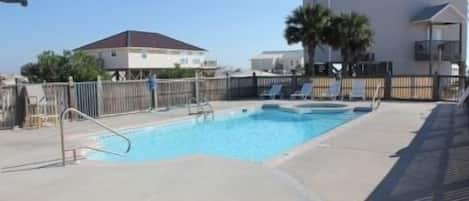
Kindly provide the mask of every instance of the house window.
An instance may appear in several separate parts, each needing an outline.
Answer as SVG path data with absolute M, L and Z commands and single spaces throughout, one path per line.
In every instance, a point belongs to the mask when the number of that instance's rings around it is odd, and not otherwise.
M 142 58 L 145 59 L 147 58 L 147 52 L 144 50 L 142 50 L 141 55 L 142 53 Z
M 194 64 L 200 64 L 201 63 L 200 59 L 193 59 L 192 62 Z
M 111 54 L 112 57 L 115 57 L 116 56 L 116 52 L 114 51 L 112 51 Z
M 187 58 L 183 58 L 180 60 L 180 64 L 188 64 L 188 59 Z

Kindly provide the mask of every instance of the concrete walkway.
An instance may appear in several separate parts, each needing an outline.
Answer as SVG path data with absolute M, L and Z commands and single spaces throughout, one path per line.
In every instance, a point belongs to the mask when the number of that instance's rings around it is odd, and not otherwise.
M 413 145 L 417 134 L 427 133 L 429 129 L 421 129 L 430 114 L 428 121 L 437 121 L 433 118 L 436 111 L 448 115 L 455 114 L 453 105 L 438 106 L 438 110 L 432 111 L 437 104 L 431 103 L 406 103 L 391 102 L 383 104 L 380 110 L 357 119 L 291 151 L 287 154 L 264 164 L 260 164 L 197 156 L 154 163 L 145 163 L 136 165 L 116 164 L 93 164 L 87 163 L 63 167 L 56 167 L 59 162 L 58 129 L 0 131 L 0 187 L 0 200 L 235 200 L 314 200 L 337 201 L 373 200 L 400 200 L 399 194 L 394 194 L 400 185 L 414 181 L 413 177 L 406 177 L 407 172 L 402 172 L 403 163 L 402 150 Z M 186 111 L 182 109 L 161 113 L 148 113 L 102 119 L 106 124 L 123 128 L 167 122 L 185 116 Z M 79 142 L 79 137 L 86 133 L 93 133 L 101 131 L 85 121 L 69 124 L 69 143 Z M 255 107 L 266 102 L 252 101 L 220 102 L 214 103 L 216 110 L 246 107 Z M 467 130 L 468 125 L 457 121 L 458 130 Z M 406 188 L 406 195 L 411 195 L 414 189 Z M 404 179 L 397 185 L 395 177 Z M 429 170 L 427 178 L 434 172 Z M 448 117 L 436 115 L 444 119 Z M 296 103 L 288 101 L 289 105 Z
M 369 195 L 390 170 L 399 158 L 391 157 L 401 149 L 408 146 L 423 123 L 425 118 L 434 106 L 434 104 L 422 103 L 385 103 L 378 111 L 356 120 L 332 131 L 325 138 L 310 143 L 293 152 L 293 156 L 278 164 L 273 165 L 295 178 L 311 192 L 317 192 L 324 200 L 335 201 L 366 200 Z

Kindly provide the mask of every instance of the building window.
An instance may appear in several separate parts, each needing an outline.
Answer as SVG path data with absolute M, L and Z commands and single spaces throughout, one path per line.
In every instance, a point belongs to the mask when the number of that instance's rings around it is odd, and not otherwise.
M 141 55 L 142 53 L 142 58 L 145 59 L 147 58 L 147 52 L 144 50 L 142 50 Z
M 201 63 L 200 59 L 193 59 L 192 62 L 194 64 L 200 64 Z
M 114 51 L 112 51 L 111 54 L 112 57 L 115 57 L 116 56 L 116 52 Z

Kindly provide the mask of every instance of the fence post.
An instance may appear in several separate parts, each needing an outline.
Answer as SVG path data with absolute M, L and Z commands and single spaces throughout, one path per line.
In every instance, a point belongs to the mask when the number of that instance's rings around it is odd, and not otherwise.
M 252 76 L 252 80 L 253 96 L 256 97 L 257 97 L 258 91 L 258 86 L 257 77 L 255 72 L 253 72 Z
M 151 92 L 151 110 L 155 110 L 157 107 L 157 102 L 156 85 L 156 75 L 154 74 L 152 74 L 149 79 L 149 89 Z
M 391 99 L 392 91 L 392 76 L 388 73 L 386 73 L 384 83 L 384 98 L 385 100 L 389 100 Z
M 198 104 L 200 100 L 199 97 L 200 99 L 199 95 L 200 97 L 199 90 L 199 72 L 200 71 L 196 70 L 195 75 L 195 93 L 196 101 Z
M 101 76 L 98 75 L 97 77 L 96 88 L 96 92 L 97 110 L 97 116 L 100 117 L 103 115 L 104 108 L 102 107 L 104 106 L 102 94 L 103 90 Z
M 433 101 L 439 101 L 440 98 L 439 95 L 440 82 L 439 78 L 440 78 L 436 73 L 433 77 L 433 91 L 432 98 L 433 96 Z
M 23 110 L 25 106 L 24 102 L 21 104 L 20 105 L 22 99 L 20 100 L 21 95 L 21 90 L 22 86 L 19 86 L 20 82 L 19 83 L 19 78 L 15 78 L 15 104 L 14 125 L 12 126 L 22 126 L 22 122 L 24 119 L 24 114 Z M 20 117 L 21 114 L 21 119 Z
M 68 108 L 73 107 L 74 107 L 72 98 L 74 85 L 73 78 L 72 76 L 69 76 L 68 79 L 67 97 Z M 74 115 L 70 115 L 69 117 L 71 122 L 72 121 L 74 117 Z
M 226 76 L 226 98 L 227 100 L 231 100 L 231 81 L 229 73 L 227 71 Z
M 296 71 L 294 70 L 292 70 L 292 75 L 291 86 L 292 88 L 291 93 L 293 93 L 297 90 L 298 84 L 298 78 L 296 74 Z

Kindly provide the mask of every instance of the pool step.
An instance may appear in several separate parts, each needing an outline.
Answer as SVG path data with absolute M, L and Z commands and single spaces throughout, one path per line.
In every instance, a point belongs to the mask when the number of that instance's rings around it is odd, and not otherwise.
M 353 111 L 356 112 L 371 112 L 374 110 L 370 107 L 355 107 Z

